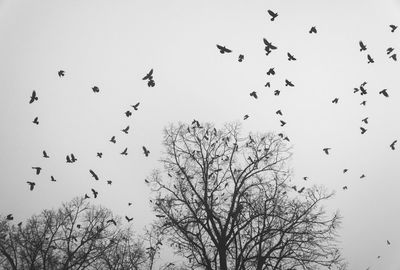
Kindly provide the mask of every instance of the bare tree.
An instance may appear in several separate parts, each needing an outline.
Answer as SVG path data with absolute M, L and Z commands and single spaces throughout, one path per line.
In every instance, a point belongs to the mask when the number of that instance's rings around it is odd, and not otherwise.
M 151 177 L 150 184 L 155 195 L 154 208 L 159 219 L 158 225 L 178 254 L 188 258 L 188 267 L 194 268 L 227 270 L 228 269 L 318 269 L 319 266 L 340 268 L 344 265 L 335 243 L 336 231 L 340 222 L 338 214 L 327 216 L 320 204 L 333 195 L 316 187 L 296 192 L 289 186 L 290 176 L 287 161 L 291 156 L 290 149 L 281 136 L 270 133 L 266 134 L 251 134 L 246 137 L 241 137 L 239 124 L 229 124 L 218 130 L 210 123 L 201 124 L 194 120 L 192 125 L 179 124 L 170 126 L 164 130 L 164 140 L 165 152 L 161 161 L 164 170 L 156 170 Z

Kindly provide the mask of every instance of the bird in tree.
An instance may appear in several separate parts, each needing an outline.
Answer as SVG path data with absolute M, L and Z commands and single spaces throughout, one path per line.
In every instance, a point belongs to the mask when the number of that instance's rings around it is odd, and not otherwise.
M 273 10 L 268 10 L 268 14 L 269 14 L 271 18 L 269 19 L 272 21 L 274 21 L 278 15 L 278 13 L 271 11 Z
M 26 182 L 29 186 L 31 192 L 34 188 L 36 184 L 35 182 L 28 181 Z
M 232 51 L 224 46 L 218 45 L 217 43 L 216 47 L 218 48 L 220 53 L 223 54 L 227 53 L 231 53 Z
M 361 133 L 362 134 L 363 134 L 368 130 L 363 127 L 360 127 Z
M 38 117 L 35 117 L 33 121 L 34 124 L 39 125 L 39 122 Z
M 34 89 L 30 98 L 29 104 L 32 104 L 33 102 L 38 100 L 38 97 L 35 90 Z
M 6 219 L 10 221 L 14 219 L 14 218 L 12 214 L 8 214 L 6 217 Z
M 43 158 L 49 158 L 49 157 L 45 150 L 43 150 L 42 154 L 43 152 Z
M 315 35 L 317 32 L 316 26 L 312 26 L 309 31 L 310 34 L 314 33 Z
M 252 91 L 249 95 L 255 98 L 256 100 L 258 97 L 256 91 Z
M 155 85 L 155 81 L 152 79 L 148 81 L 148 86 L 150 87 L 154 87 Z
M 393 150 L 395 150 L 395 145 L 397 142 L 397 140 L 395 140 L 390 144 L 390 148 Z
M 126 218 L 127 222 L 131 222 L 133 219 L 134 218 L 130 218 L 127 216 L 125 216 L 125 220 Z
M 360 51 L 360 52 L 363 51 L 367 50 L 367 48 L 365 44 L 361 41 L 359 41 Z
M 127 146 L 123 151 L 122 153 L 121 151 L 121 155 L 126 155 L 124 156 L 128 155 L 128 151 L 127 153 L 128 150 Z
M 92 193 L 95 199 L 96 197 L 97 199 L 98 193 L 98 192 L 92 188 L 91 189 Z
M 63 70 L 59 70 L 58 72 L 58 76 L 61 77 L 63 77 L 65 75 L 65 71 Z
M 326 152 L 324 153 L 328 155 L 330 150 L 332 149 L 330 148 L 323 148 L 323 151 Z
M 238 62 L 242 62 L 244 59 L 244 55 L 240 54 L 238 58 Z
M 388 26 L 390 27 L 392 33 L 399 27 L 397 26 L 392 24 Z
M 140 102 L 138 102 L 134 105 L 131 105 L 132 108 L 136 111 L 137 111 L 140 104 Z
M 153 75 L 153 69 L 152 69 L 141 79 L 144 80 L 152 80 L 153 78 L 152 73 Z
M 34 168 L 36 175 L 39 175 L 42 169 L 41 167 L 32 167 L 33 170 Z
M 94 93 L 98 93 L 99 92 L 99 88 L 97 86 L 93 86 L 92 89 L 92 90 Z
M 294 84 L 290 81 L 286 79 L 285 80 L 285 86 L 295 87 L 294 86 Z
M 384 89 L 382 90 L 378 93 L 386 97 L 389 97 L 389 94 L 387 93 L 387 89 Z
M 99 177 L 98 176 L 94 171 L 90 169 L 89 171 L 91 175 L 95 180 L 99 180 Z
M 288 52 L 287 54 L 288 58 L 288 61 L 296 61 L 297 60 L 293 55 Z
M 368 64 L 373 63 L 374 63 L 374 59 L 368 54 L 367 56 L 368 62 L 367 61 Z
M 298 193 L 302 193 L 305 189 L 305 187 L 302 187 L 298 192 Z
M 51 176 L 51 180 L 52 182 L 56 182 L 56 178 L 55 180 L 54 176 Z
M 116 143 L 116 139 L 115 136 L 112 136 L 111 140 L 110 138 L 110 142 L 114 143 L 115 144 Z
M 339 99 L 338 98 L 334 98 L 332 101 L 333 104 L 337 104 Z

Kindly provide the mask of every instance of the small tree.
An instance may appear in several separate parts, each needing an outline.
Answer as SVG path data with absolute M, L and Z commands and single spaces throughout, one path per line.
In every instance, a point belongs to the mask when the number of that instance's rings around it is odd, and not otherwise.
M 291 155 L 288 147 L 282 137 L 271 133 L 250 135 L 246 137 L 240 137 L 240 128 L 238 124 L 229 124 L 219 130 L 209 123 L 201 125 L 196 120 L 190 125 L 172 125 L 165 129 L 163 142 L 166 150 L 161 160 L 164 170 L 153 172 L 150 183 L 155 195 L 154 202 L 154 209 L 160 219 L 158 225 L 178 254 L 188 258 L 187 263 L 190 268 L 217 269 L 225 270 L 230 269 L 316 269 L 320 266 L 343 268 L 343 263 L 335 243 L 335 233 L 340 222 L 338 214 L 328 217 L 319 205 L 333 195 L 323 189 L 314 187 L 296 194 L 288 184 L 290 177 L 287 162 Z

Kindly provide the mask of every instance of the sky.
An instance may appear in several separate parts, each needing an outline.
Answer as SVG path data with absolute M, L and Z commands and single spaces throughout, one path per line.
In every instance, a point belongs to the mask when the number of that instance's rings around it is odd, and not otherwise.
M 150 191 L 143 180 L 156 168 L 160 168 L 162 129 L 170 123 L 198 121 L 213 122 L 220 127 L 227 122 L 241 121 L 244 135 L 250 132 L 283 132 L 290 138 L 293 154 L 291 165 L 294 183 L 300 186 L 324 185 L 337 194 L 326 206 L 329 210 L 339 210 L 343 218 L 338 240 L 351 269 L 400 270 L 400 197 L 398 193 L 400 186 L 400 125 L 397 117 L 400 113 L 400 65 L 385 54 L 388 47 L 396 48 L 393 53 L 400 52 L 400 28 L 392 34 L 389 24 L 400 25 L 400 0 L 374 0 L 239 1 L 235 0 L 207 1 L 162 0 L 144 1 L 62 1 L 46 0 L 40 1 L 0 0 L 0 151 L 0 212 L 3 216 L 12 212 L 16 221 L 22 220 L 46 208 L 57 208 L 61 203 L 90 192 L 91 187 L 99 191 L 99 198 L 91 201 L 104 205 L 118 214 L 132 216 L 139 232 L 154 219 L 149 203 Z M 150 69 L 154 70 L 155 87 L 150 88 L 142 78 Z M 279 48 L 265 56 L 263 37 Z M 368 94 L 363 96 L 352 91 L 365 81 Z M 220 54 L 215 44 L 223 45 L 232 50 L 229 54 Z M 67 165 L 65 157 L 72 152 L 79 161 Z M 40 99 L 29 105 L 29 99 L 34 89 Z M 29 191 L 26 181 L 36 181 L 35 191 Z M 395 139 L 399 140 L 398 149 L 392 151 L 389 146 Z M 95 170 L 101 181 L 94 181 L 88 170 Z M 279 14 L 275 21 L 270 21 L 269 9 Z M 367 51 L 359 52 L 360 39 L 367 45 Z M 41 175 L 34 175 L 33 166 L 43 167 Z M 374 57 L 375 63 L 367 65 L 367 53 Z M 287 61 L 288 51 L 296 57 L 297 61 Z M 150 150 L 149 158 L 143 155 L 142 145 Z M 133 111 L 130 106 L 140 101 L 139 111 Z M 269 76 L 265 73 L 273 66 L 276 76 Z M 285 87 L 285 79 L 292 81 L 296 87 Z M 257 91 L 258 100 L 248 96 L 251 91 Z M 307 33 L 312 25 L 316 27 L 317 34 Z M 57 77 L 58 70 L 65 70 L 65 77 Z M 328 156 L 321 150 L 326 147 L 332 148 Z M 238 63 L 238 54 L 244 54 L 244 62 Z M 43 149 L 50 155 L 49 160 L 42 157 Z M 134 114 L 128 118 L 123 114 L 130 109 Z M 117 144 L 109 143 L 111 136 L 116 136 Z M 378 93 L 387 88 L 388 98 Z M 120 131 L 130 125 L 129 135 Z M 96 158 L 96 152 L 103 152 L 103 159 Z M 128 146 L 128 156 L 119 155 Z M 39 126 L 32 123 L 35 117 L 39 117 Z M 361 126 L 368 130 L 364 135 L 359 132 Z M 93 85 L 100 89 L 99 94 L 92 91 Z M 273 95 L 276 89 L 282 90 L 279 96 Z M 279 108 L 284 116 L 274 114 Z M 330 102 L 335 98 L 339 99 L 337 105 Z M 49 181 L 52 174 L 58 182 Z M 288 123 L 280 127 L 280 119 Z M 367 116 L 368 125 L 361 121 Z M 111 187 L 105 180 L 113 180 Z M 271 88 L 264 86 L 269 80 Z M 359 105 L 365 99 L 366 106 Z M 250 115 L 244 122 L 244 114 Z

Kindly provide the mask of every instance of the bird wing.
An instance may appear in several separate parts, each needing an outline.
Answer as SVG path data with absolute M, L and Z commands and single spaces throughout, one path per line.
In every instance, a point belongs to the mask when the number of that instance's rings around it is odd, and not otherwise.
M 152 69 L 148 72 L 150 73 L 145 74 L 147 75 L 141 79 L 144 80 L 148 79 L 152 76 L 153 72 L 153 69 Z
M 270 16 L 275 17 L 277 14 L 271 10 L 268 10 L 269 15 L 272 15 Z

